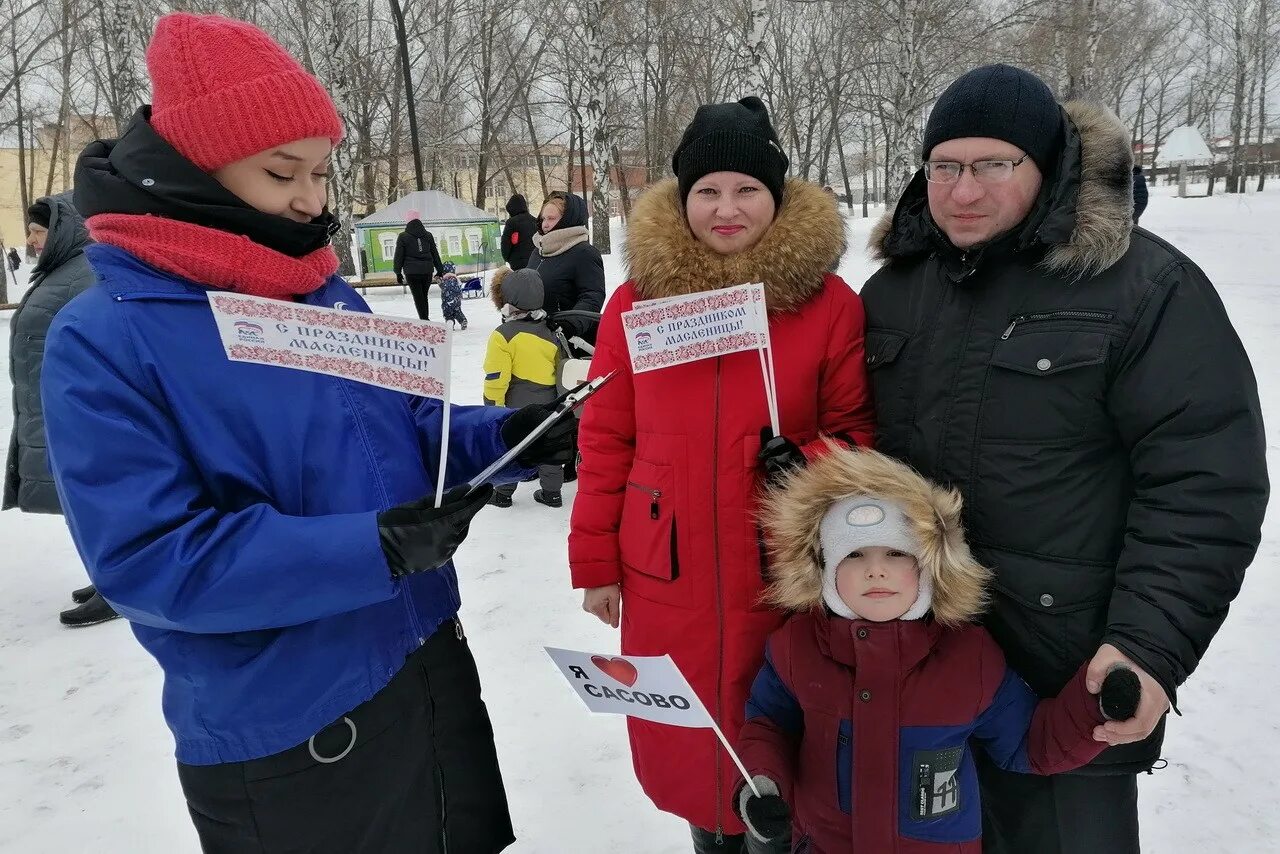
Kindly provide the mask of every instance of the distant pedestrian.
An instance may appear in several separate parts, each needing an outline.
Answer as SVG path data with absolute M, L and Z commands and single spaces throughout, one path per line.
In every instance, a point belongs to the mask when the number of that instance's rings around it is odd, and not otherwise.
M 398 282 L 405 285 L 406 279 L 413 298 L 419 319 L 430 320 L 428 296 L 433 274 L 443 276 L 446 271 L 433 236 L 425 227 L 421 219 L 415 218 L 407 223 L 405 230 L 398 238 L 394 258 L 394 270 Z
M 527 267 L 534 248 L 533 236 L 539 232 L 539 221 L 529 213 L 528 204 L 524 196 L 520 194 L 514 194 L 507 203 L 506 207 L 509 217 L 505 225 L 501 241 L 501 256 L 514 271 Z

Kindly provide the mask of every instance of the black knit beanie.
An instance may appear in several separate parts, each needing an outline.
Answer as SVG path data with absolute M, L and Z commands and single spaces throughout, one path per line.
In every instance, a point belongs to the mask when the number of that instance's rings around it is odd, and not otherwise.
M 33 204 L 28 208 L 27 215 L 30 222 L 46 229 L 50 228 L 51 214 L 51 209 L 49 204 L 42 200 Z
M 672 168 L 678 179 L 681 201 L 686 200 L 694 184 L 707 174 L 723 171 L 739 172 L 755 178 L 768 188 L 777 206 L 781 207 L 784 182 L 789 161 L 783 151 L 764 104 L 758 97 L 749 96 L 735 103 L 712 104 L 699 107 L 692 121 L 686 129 L 673 157 Z
M 940 96 L 927 121 L 923 147 L 924 159 L 928 160 L 933 148 L 940 143 L 958 138 L 981 137 L 1005 140 L 1026 152 L 1042 171 L 1047 173 L 1056 165 L 1063 143 L 1063 122 L 1061 109 L 1049 87 L 1033 73 L 1009 65 L 995 64 L 974 69 L 954 81 Z

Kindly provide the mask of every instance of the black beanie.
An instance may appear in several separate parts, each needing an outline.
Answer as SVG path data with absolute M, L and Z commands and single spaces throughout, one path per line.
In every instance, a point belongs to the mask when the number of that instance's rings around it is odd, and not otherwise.
M 42 200 L 31 205 L 28 209 L 27 214 L 30 222 L 46 229 L 50 228 L 51 214 L 51 209 L 48 203 Z
M 1058 160 L 1063 142 L 1063 122 L 1061 109 L 1049 87 L 1033 73 L 1009 65 L 995 64 L 973 69 L 956 80 L 940 96 L 927 121 L 923 147 L 924 159 L 928 160 L 933 148 L 940 143 L 958 138 L 983 137 L 1006 141 L 1025 151 L 1043 172 L 1051 171 Z
M 783 151 L 764 104 L 758 97 L 749 96 L 735 103 L 712 104 L 699 107 L 692 121 L 686 129 L 673 157 L 672 167 L 678 179 L 681 201 L 686 201 L 694 184 L 707 174 L 722 171 L 738 172 L 755 178 L 768 188 L 777 206 L 781 207 L 784 182 L 789 161 Z

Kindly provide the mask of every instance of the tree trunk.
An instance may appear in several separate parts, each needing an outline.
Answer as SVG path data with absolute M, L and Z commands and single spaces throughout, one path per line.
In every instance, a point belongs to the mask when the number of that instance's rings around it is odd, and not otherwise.
M 415 169 L 416 189 L 422 192 L 425 188 L 422 159 L 411 65 L 403 13 L 399 0 L 390 0 L 391 7 L 402 75 L 410 136 L 410 142 Z M 393 105 L 393 111 L 400 105 L 397 103 Z
M 1265 157 L 1266 107 L 1271 47 L 1268 41 L 1269 10 L 1272 0 L 1262 0 L 1259 16 L 1259 48 L 1260 82 L 1258 104 L 1259 117 L 1258 128 L 1258 170 L 1259 174 L 1257 192 L 1261 193 L 1265 188 L 1266 174 L 1267 170 Z
M 587 63 L 587 95 L 585 131 L 589 130 L 593 176 L 592 203 L 592 242 L 602 254 L 609 254 L 611 250 L 610 230 L 611 194 L 609 170 L 611 145 L 608 126 L 608 90 L 606 50 L 603 29 L 608 23 L 611 10 L 607 0 L 590 0 L 586 3 Z
M 1236 193 L 1242 190 L 1240 165 L 1245 106 L 1245 91 L 1247 79 L 1247 59 L 1244 26 L 1244 0 L 1235 0 L 1235 15 L 1232 29 L 1234 52 L 1233 97 L 1230 122 L 1231 130 L 1231 148 L 1228 161 L 1228 173 L 1226 179 L 1226 193 Z
M 744 66 L 742 79 L 744 88 L 742 95 L 756 95 L 768 104 L 771 99 L 768 89 L 765 71 L 765 43 L 767 36 L 767 31 L 769 4 L 768 0 L 746 0 L 746 24 L 740 58 Z
M 621 211 L 622 218 L 624 223 L 630 218 L 630 202 L 627 169 L 622 160 L 619 148 L 615 142 L 612 151 L 613 161 L 619 177 L 619 188 Z
M 532 115 L 530 103 L 531 86 L 527 84 L 525 90 L 523 102 L 523 112 L 529 136 L 530 145 L 534 153 L 543 198 L 545 199 L 549 192 L 548 181 L 540 144 L 538 140 L 535 126 Z
M 835 132 L 836 144 L 838 148 L 838 157 L 846 196 L 850 210 L 852 209 L 852 187 L 848 170 L 843 134 L 838 117 L 835 121 Z M 864 192 L 864 217 L 865 215 L 865 190 Z
M 579 156 L 578 160 L 580 173 L 580 193 L 585 200 L 587 197 L 588 176 L 587 171 L 587 150 L 585 140 L 585 134 L 584 123 L 580 122 L 578 125 L 578 140 Z
M 350 127 L 349 118 L 352 114 L 352 68 L 346 40 L 353 25 L 355 16 L 351 12 L 350 0 L 327 0 L 322 9 L 319 37 L 325 39 L 317 64 L 321 80 L 330 94 L 344 125 Z M 351 251 L 354 191 L 357 175 L 352 162 L 352 137 L 349 133 L 335 148 L 331 156 L 329 188 L 332 194 L 333 212 L 338 220 L 339 228 L 333 239 L 333 246 L 340 260 L 339 272 L 347 276 L 355 272 Z

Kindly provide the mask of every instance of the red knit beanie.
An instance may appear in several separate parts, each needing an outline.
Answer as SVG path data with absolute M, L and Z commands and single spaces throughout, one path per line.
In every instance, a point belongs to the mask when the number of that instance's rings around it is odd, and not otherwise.
M 153 88 L 151 123 L 155 130 L 185 157 L 207 173 L 276 146 L 305 138 L 327 137 L 336 145 L 345 133 L 336 108 L 323 86 L 274 40 L 254 25 L 214 15 L 175 13 L 160 18 L 145 56 Z

